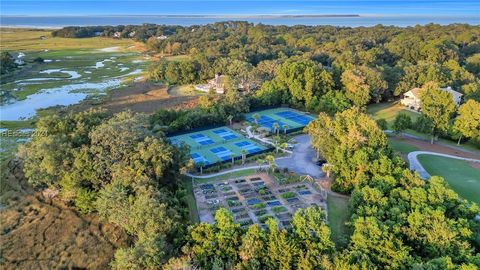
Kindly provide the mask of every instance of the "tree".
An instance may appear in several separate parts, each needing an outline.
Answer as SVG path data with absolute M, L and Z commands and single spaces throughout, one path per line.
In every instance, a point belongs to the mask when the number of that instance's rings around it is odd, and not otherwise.
M 318 96 L 333 89 L 334 83 L 331 74 L 320 65 L 310 60 L 302 60 L 298 61 L 288 61 L 281 65 L 274 80 L 278 83 L 280 89 L 288 89 L 295 102 L 296 101 L 303 102 L 308 107 L 314 96 Z
M 262 159 L 258 159 L 256 160 L 257 166 L 262 166 L 265 162 L 266 161 Z M 261 170 L 260 168 L 259 170 Z
M 230 126 L 232 125 L 233 116 L 231 115 L 230 114 L 227 118 L 228 121 Z
M 369 86 L 366 82 L 366 78 L 362 75 L 360 71 L 356 70 L 348 70 L 343 73 L 341 77 L 341 81 L 344 86 L 345 90 L 345 95 L 354 105 L 359 107 L 363 107 L 369 102 L 370 98 L 370 90 Z
M 383 130 L 387 130 L 388 128 L 388 121 L 387 123 L 386 119 L 382 118 L 378 119 L 377 118 L 376 122 L 379 128 L 381 128 Z
M 405 130 L 410 128 L 412 125 L 412 121 L 410 116 L 404 113 L 399 113 L 395 118 L 394 122 L 392 127 L 395 133 L 398 134 Z
M 284 124 L 283 126 L 282 124 L 283 131 L 284 129 L 284 134 L 286 134 L 288 129 L 288 125 Z
M 286 150 L 288 147 L 289 146 L 288 143 L 284 142 L 285 143 L 281 143 L 280 146 L 281 149 Z
M 305 129 L 308 134 L 310 134 L 312 147 L 317 150 L 319 154 L 325 158 L 331 167 L 331 171 L 334 175 L 334 179 L 332 189 L 342 192 L 350 192 L 354 187 L 362 184 L 374 175 L 380 175 L 393 174 L 397 173 L 397 166 L 403 164 L 402 160 L 398 157 L 394 156 L 392 151 L 389 147 L 386 136 L 382 130 L 377 126 L 376 122 L 357 108 L 353 108 L 336 114 L 334 118 L 329 117 L 326 113 L 321 113 L 317 119 L 309 123 Z
M 466 69 L 473 73 L 474 74 L 479 74 L 480 72 L 480 53 L 477 53 L 471 56 L 466 59 Z
M 231 159 L 231 165 L 234 166 L 235 156 L 236 156 L 235 153 L 231 153 L 230 155 Z
M 278 122 L 275 122 L 272 124 L 273 132 L 277 134 L 277 136 L 279 135 L 280 127 Z
M 9 72 L 16 68 L 17 66 L 12 55 L 8 52 L 4 51 L 2 51 L 0 57 L 0 64 L 1 62 L 0 71 L 1 72 L 0 74 L 4 74 Z
M 324 112 L 329 114 L 330 115 L 334 115 L 335 113 L 343 111 L 351 107 L 351 105 L 350 101 L 345 95 L 342 91 L 337 91 L 333 90 L 335 91 L 330 91 L 328 92 L 324 95 L 320 97 L 319 104 L 317 108 L 318 111 Z
M 253 120 L 254 118 L 255 124 L 259 125 L 258 124 L 258 120 L 259 121 L 261 117 L 260 116 L 258 113 L 256 113 L 252 115 Z
M 463 136 L 468 138 L 472 138 L 480 142 L 480 103 L 474 100 L 468 100 L 466 103 L 461 105 L 458 110 L 458 115 L 455 120 L 454 125 L 454 129 L 461 134 L 458 140 L 459 145 Z
M 267 155 L 265 158 L 265 159 L 268 163 L 272 172 L 273 172 L 276 166 L 275 161 L 275 157 L 272 155 Z
M 246 157 L 248 153 L 249 152 L 244 149 L 241 150 L 242 161 L 242 165 L 244 165 L 246 160 Z
M 453 98 L 449 92 L 441 90 L 436 83 L 429 82 L 422 87 L 422 91 L 420 96 L 421 102 L 421 112 L 430 120 L 432 124 L 431 136 L 431 142 L 433 145 L 435 133 L 438 131 L 446 131 L 448 128 L 449 122 L 452 114 L 455 110 L 455 104 Z
M 265 249 L 266 237 L 265 233 L 259 225 L 251 225 L 248 229 L 245 235 L 242 236 L 241 245 L 239 248 L 239 255 L 242 261 L 244 266 L 249 267 L 252 269 L 259 269 L 262 261 L 266 255 Z

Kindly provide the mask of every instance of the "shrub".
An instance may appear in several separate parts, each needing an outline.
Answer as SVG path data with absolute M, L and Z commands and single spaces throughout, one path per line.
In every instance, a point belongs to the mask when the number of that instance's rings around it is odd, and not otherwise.
M 282 198 L 287 199 L 291 198 L 296 197 L 296 194 L 295 193 L 290 191 L 291 192 L 286 192 L 282 194 L 281 195 Z
M 261 223 L 265 223 L 268 219 L 273 218 L 273 217 L 269 215 L 264 215 L 266 216 L 259 217 L 258 219 Z
M 272 211 L 275 213 L 279 213 L 287 211 L 287 209 L 283 206 L 276 206 L 272 208 Z
M 255 204 L 251 207 L 254 209 L 260 209 L 265 208 L 265 203 L 258 203 L 256 204 Z
M 388 128 L 388 124 L 386 120 L 382 118 L 381 118 L 377 120 L 376 121 L 376 122 L 379 128 L 381 128 L 383 130 L 387 130 Z

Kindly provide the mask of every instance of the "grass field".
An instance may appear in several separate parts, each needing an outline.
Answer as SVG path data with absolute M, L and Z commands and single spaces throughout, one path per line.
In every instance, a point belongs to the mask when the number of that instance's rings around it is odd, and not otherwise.
M 403 106 L 397 102 L 388 102 L 384 103 L 372 104 L 367 107 L 367 113 L 372 116 L 372 118 L 376 120 L 381 119 L 385 119 L 388 124 L 388 128 L 391 129 L 394 120 L 396 116 L 400 113 L 404 113 L 410 116 L 414 123 L 420 115 L 420 113 L 415 112 L 408 110 Z M 430 134 L 426 134 L 410 129 L 408 129 L 403 132 L 422 138 L 426 140 L 430 140 Z M 459 146 L 468 150 L 473 150 L 478 151 L 479 147 L 470 142 L 468 142 Z M 457 146 L 455 142 L 447 139 L 439 138 L 439 143 L 447 144 L 453 146 Z
M 224 174 L 219 176 L 215 176 L 207 178 L 195 178 L 194 182 L 195 181 L 197 183 L 205 183 L 210 182 L 221 181 L 227 179 L 235 178 L 240 177 L 251 175 L 257 172 L 255 169 L 247 169 L 245 170 L 232 172 Z
M 331 228 L 332 239 L 338 248 L 342 248 L 346 247 L 349 241 L 350 233 L 348 228 L 345 224 L 350 218 L 351 214 L 348 208 L 348 198 L 336 194 L 330 193 L 327 198 L 328 212 L 328 219 L 330 230 Z
M 421 114 L 406 109 L 406 108 L 397 102 L 389 102 L 387 103 L 382 103 L 372 104 L 367 107 L 367 113 L 371 115 L 375 120 L 384 119 L 388 122 L 388 126 L 390 129 L 396 116 L 400 113 L 404 113 L 408 115 L 412 118 L 412 121 L 415 121 Z
M 193 192 L 193 187 L 191 178 L 187 177 L 183 177 L 183 182 L 185 187 L 187 191 L 186 200 L 188 205 L 189 211 L 189 217 L 191 222 L 193 223 L 197 223 L 200 221 L 197 209 L 196 201 Z
M 269 129 L 273 132 L 273 124 L 277 123 L 281 132 L 284 133 L 284 125 L 288 125 L 287 132 L 292 129 L 296 129 L 304 127 L 311 121 L 315 119 L 314 117 L 310 115 L 293 109 L 287 108 L 274 108 L 260 111 L 252 112 L 245 115 L 246 120 L 252 123 L 256 123 L 256 121 L 253 117 L 253 115 L 257 114 L 261 117 L 258 121 L 258 124 L 263 127 Z
M 99 37 L 89 38 L 81 38 L 77 39 L 71 38 L 67 38 L 51 37 L 51 31 L 38 29 L 28 29 L 0 28 L 0 38 L 2 41 L 0 44 L 0 50 L 5 51 L 42 51 L 46 49 L 64 50 L 71 49 L 97 49 L 118 46 L 123 47 L 140 46 L 132 40 L 128 39 L 115 39 Z M 43 35 L 46 39 L 40 39 Z
M 418 155 L 418 159 L 427 172 L 432 175 L 437 175 L 443 177 L 449 184 L 461 197 L 480 204 L 480 169 L 475 168 L 466 161 L 430 155 Z
M 413 145 L 401 141 L 397 139 L 391 138 L 389 138 L 389 143 L 392 148 L 396 151 L 402 154 L 407 154 L 411 152 L 419 150 L 419 148 Z
M 262 151 L 267 148 L 249 139 L 227 127 L 221 127 L 212 129 L 189 133 L 170 137 L 173 144 L 179 145 L 183 143 L 187 144 L 190 148 L 190 152 L 193 160 L 197 164 L 211 165 L 220 162 L 231 160 L 232 156 L 236 158 L 240 158 L 242 149 L 246 150 L 249 154 L 254 154 Z

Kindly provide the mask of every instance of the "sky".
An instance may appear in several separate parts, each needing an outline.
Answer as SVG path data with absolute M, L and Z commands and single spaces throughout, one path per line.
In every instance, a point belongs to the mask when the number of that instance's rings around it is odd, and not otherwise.
M 0 0 L 0 15 L 48 16 L 120 15 L 274 15 L 337 14 L 382 15 L 388 16 L 397 15 L 446 16 L 480 16 L 480 0 L 404 0 L 400 1 L 394 0 L 359 0 L 355 1 L 345 0 L 337 0 L 284 1 L 280 0 L 274 1 L 230 0 L 197 1 L 193 0 L 167 1 L 143 0 L 136 1 L 130 0 L 49 0 L 45 1 L 39 0 Z

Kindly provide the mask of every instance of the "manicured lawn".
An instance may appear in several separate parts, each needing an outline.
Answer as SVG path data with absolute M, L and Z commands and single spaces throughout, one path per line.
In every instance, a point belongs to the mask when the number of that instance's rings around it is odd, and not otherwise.
M 385 103 L 372 104 L 367 107 L 367 113 L 371 115 L 375 120 L 382 119 L 382 118 L 386 120 L 390 129 L 396 116 L 400 113 L 404 113 L 408 115 L 412 118 L 412 121 L 415 121 L 420 115 L 420 114 L 406 109 L 406 108 L 397 102 L 389 102 Z
M 389 137 L 389 143 L 392 148 L 396 151 L 402 154 L 407 154 L 411 152 L 419 150 L 419 148 L 413 145 L 407 143 L 400 140 Z
M 480 169 L 475 168 L 465 161 L 430 155 L 419 155 L 418 158 L 420 162 L 429 174 L 443 177 L 449 184 L 461 197 L 480 204 Z
M 203 183 L 213 181 L 219 181 L 234 178 L 246 176 L 254 174 L 257 172 L 255 169 L 246 169 L 248 170 L 238 171 L 234 172 L 225 174 L 224 175 L 218 176 L 202 179 L 199 178 L 195 179 L 195 182 L 198 183 Z M 190 180 L 192 179 L 190 178 L 189 178 Z
M 328 194 L 327 200 L 328 208 L 328 220 L 332 235 L 332 240 L 336 243 L 337 248 L 341 248 L 346 247 L 349 241 L 350 234 L 349 230 L 345 224 L 350 218 L 351 214 L 348 209 L 348 198 L 341 196 L 333 194 Z
M 396 116 L 400 113 L 404 113 L 410 116 L 414 123 L 420 115 L 420 113 L 415 112 L 408 110 L 403 106 L 397 102 L 386 102 L 384 103 L 372 104 L 367 107 L 367 112 L 372 118 L 376 120 L 381 119 L 385 119 L 388 124 L 388 128 L 391 129 L 394 120 Z M 411 129 L 408 129 L 403 132 L 420 137 L 424 139 L 429 140 L 430 138 L 430 134 L 421 133 Z M 472 143 L 468 142 L 463 144 L 459 146 L 468 150 L 474 150 L 478 151 L 480 149 Z M 440 138 L 438 141 L 445 144 L 456 146 L 456 142 L 449 140 Z
M 200 221 L 198 214 L 196 203 L 193 192 L 193 188 L 191 179 L 187 177 L 184 177 L 184 185 L 187 191 L 186 199 L 188 206 L 189 210 L 189 214 L 191 222 L 196 223 Z

